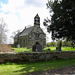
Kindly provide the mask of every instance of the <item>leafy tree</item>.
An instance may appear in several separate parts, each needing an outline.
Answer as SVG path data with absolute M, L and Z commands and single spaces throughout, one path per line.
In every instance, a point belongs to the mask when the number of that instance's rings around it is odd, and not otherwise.
M 71 42 L 65 40 L 65 41 L 62 42 L 62 46 L 64 46 L 71 47 L 71 45 L 72 47 Z
M 63 42 L 60 40 L 57 41 L 57 46 L 59 46 L 60 42 Z
M 47 30 L 48 32 L 52 32 L 52 38 L 53 40 L 63 38 L 67 38 L 67 40 L 70 40 L 75 43 L 75 0 L 54 0 L 54 2 L 50 0 L 49 2 L 48 0 L 47 6 L 50 11 L 52 15 L 51 16 L 51 20 L 47 18 L 46 20 L 45 18 L 44 25 L 47 26 Z
M 52 42 L 47 43 L 47 46 L 56 46 L 57 45 L 56 42 L 52 41 Z
M 0 21 L 0 44 L 6 44 L 7 36 L 6 34 L 8 30 L 7 29 L 6 23 L 5 23 L 3 18 L 1 18 Z

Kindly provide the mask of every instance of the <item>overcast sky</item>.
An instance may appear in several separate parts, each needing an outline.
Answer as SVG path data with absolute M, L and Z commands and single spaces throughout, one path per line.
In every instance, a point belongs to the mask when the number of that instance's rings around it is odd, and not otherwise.
M 9 38 L 8 42 L 10 43 L 12 41 L 10 37 L 12 35 L 12 31 L 13 32 L 19 29 L 23 30 L 25 27 L 26 25 L 28 28 L 29 25 L 33 26 L 34 24 L 34 18 L 37 13 L 38 13 L 41 19 L 41 27 L 45 33 L 46 33 L 48 38 L 47 41 L 51 41 L 51 37 L 46 31 L 45 27 L 43 26 L 43 22 L 45 18 L 49 17 L 49 11 L 46 6 L 47 0 L 0 0 L 0 19 L 2 16 L 7 24 L 9 32 L 7 33 L 9 34 L 8 37 Z

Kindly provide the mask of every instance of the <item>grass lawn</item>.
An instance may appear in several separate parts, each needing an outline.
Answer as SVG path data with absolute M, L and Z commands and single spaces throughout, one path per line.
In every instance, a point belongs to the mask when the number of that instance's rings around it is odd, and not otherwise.
M 58 60 L 48 61 L 42 62 L 44 61 L 36 62 L 28 62 L 27 64 L 27 62 L 13 63 L 0 64 L 0 75 L 16 75 L 27 74 L 33 72 L 37 72 L 46 70 L 53 69 L 66 66 L 74 65 L 75 63 L 75 59 L 70 59 L 66 60 Z
M 31 47 L 30 49 L 24 48 L 11 48 L 15 50 L 12 52 L 32 52 L 32 51 Z
M 13 48 L 14 50 L 14 52 L 32 52 L 32 49 L 22 48 Z M 74 49 L 71 47 L 62 47 L 61 50 L 64 51 L 75 51 L 75 47 Z M 56 47 L 47 47 L 42 50 L 44 52 L 48 52 L 48 49 L 50 49 L 50 51 L 56 51 Z
M 74 48 L 70 47 L 62 47 L 62 51 L 75 51 L 75 46 Z
M 61 47 L 61 50 L 64 51 L 75 51 L 75 48 L 69 47 Z M 56 47 L 47 47 L 43 49 L 44 53 L 47 49 L 51 49 L 51 51 L 56 51 Z

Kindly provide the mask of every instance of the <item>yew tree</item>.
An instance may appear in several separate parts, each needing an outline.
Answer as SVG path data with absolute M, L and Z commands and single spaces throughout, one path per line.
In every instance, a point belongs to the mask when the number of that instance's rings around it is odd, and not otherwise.
M 71 41 L 75 43 L 75 0 L 53 0 L 55 1 L 51 0 L 48 0 L 47 7 L 48 8 L 50 13 L 51 19 L 48 19 L 48 18 L 44 20 L 44 25 L 47 26 L 47 30 L 48 32 L 52 32 L 52 39 L 55 40 L 61 38 L 66 38 L 66 39 Z

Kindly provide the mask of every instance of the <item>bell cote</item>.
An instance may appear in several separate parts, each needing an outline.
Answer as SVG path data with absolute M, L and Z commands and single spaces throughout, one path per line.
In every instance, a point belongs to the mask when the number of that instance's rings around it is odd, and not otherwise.
M 38 14 L 34 17 L 34 25 L 36 25 L 40 26 L 40 18 Z

